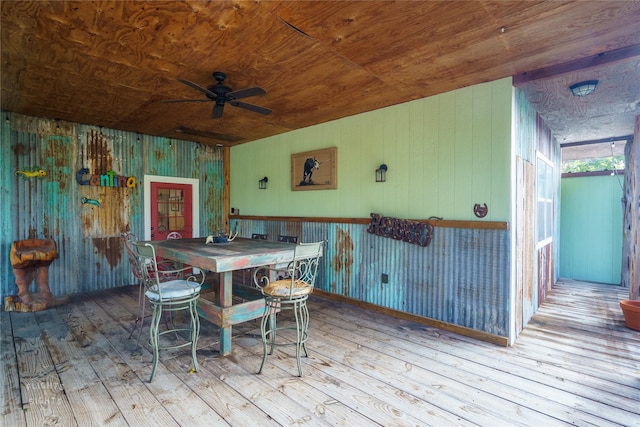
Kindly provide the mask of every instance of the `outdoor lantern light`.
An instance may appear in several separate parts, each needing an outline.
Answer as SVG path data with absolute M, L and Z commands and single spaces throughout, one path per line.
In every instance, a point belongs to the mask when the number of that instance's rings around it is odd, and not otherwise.
M 265 189 L 267 188 L 268 176 L 267 178 L 266 176 L 259 180 L 259 189 Z
M 569 87 L 569 88 L 574 96 L 579 96 L 581 97 L 586 96 L 594 92 L 599 82 L 598 80 L 590 80 L 588 81 L 579 82 Z
M 386 172 L 388 168 L 386 164 L 381 164 L 378 169 L 377 168 L 375 172 L 376 178 L 376 182 L 385 182 L 386 180 Z

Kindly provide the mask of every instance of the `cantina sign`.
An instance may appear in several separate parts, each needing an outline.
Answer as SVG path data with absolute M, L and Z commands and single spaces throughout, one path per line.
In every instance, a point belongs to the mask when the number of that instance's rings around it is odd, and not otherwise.
M 371 222 L 366 232 L 380 236 L 395 239 L 425 247 L 430 244 L 433 234 L 433 226 L 428 223 L 385 217 L 375 213 L 371 213 Z
M 85 185 L 107 187 L 112 187 L 119 188 L 117 187 L 136 188 L 136 178 L 132 176 L 128 177 L 124 176 L 118 176 L 113 170 L 109 170 L 105 173 L 100 175 L 96 174 L 90 174 L 89 168 L 81 168 L 76 175 L 76 179 L 79 185 Z

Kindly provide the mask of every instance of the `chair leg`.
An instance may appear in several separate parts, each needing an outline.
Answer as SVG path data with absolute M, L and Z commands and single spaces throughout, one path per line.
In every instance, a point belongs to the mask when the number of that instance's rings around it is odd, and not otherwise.
M 308 308 L 306 302 L 308 301 L 304 300 L 302 304 L 302 317 L 304 321 L 302 330 L 303 332 L 302 337 L 302 347 L 304 351 L 305 357 L 309 357 L 308 354 L 306 346 L 307 335 L 308 331 L 309 319 L 309 313 Z
M 197 300 L 195 300 L 190 303 L 191 329 L 191 343 L 192 355 L 194 367 L 194 371 L 198 373 L 199 367 L 197 360 L 197 343 L 199 338 L 200 328 L 200 323 L 199 318 L 196 307 L 197 305 Z
M 140 321 L 140 328 L 138 332 L 137 342 L 139 343 L 141 334 L 143 327 L 145 314 L 146 304 L 146 298 L 143 293 L 142 304 L 142 309 Z
M 261 364 L 257 374 L 261 373 L 266 360 L 267 354 L 267 324 L 269 320 L 270 315 L 268 314 L 269 310 L 268 302 L 265 308 L 265 312 L 261 320 L 261 338 L 263 349 L 263 354 Z
M 309 314 L 305 299 L 293 302 L 286 308 L 293 311 L 295 322 L 295 342 L 285 342 L 276 344 L 277 322 L 276 315 L 280 307 L 280 300 L 267 299 L 266 302 L 265 312 L 261 320 L 261 334 L 263 350 L 263 355 L 261 364 L 258 373 L 262 372 L 267 356 L 272 354 L 276 345 L 295 345 L 295 354 L 299 377 L 303 377 L 301 358 L 304 351 L 304 357 L 309 357 L 306 346 L 306 342 L 308 334 Z M 294 329 L 286 326 L 283 329 Z
M 304 351 L 305 357 L 308 357 L 306 346 L 307 330 L 309 317 L 305 298 L 305 300 L 294 303 L 294 315 L 296 323 L 296 341 L 295 345 L 296 349 L 296 358 L 299 377 L 303 376 L 301 360 L 301 354 L 303 349 Z
M 276 302 L 267 300 L 265 303 L 265 312 L 261 320 L 261 335 L 263 347 L 263 355 L 261 364 L 258 373 L 261 373 L 265 363 L 267 356 L 273 353 L 275 344 L 276 328 Z M 267 351 L 267 342 L 270 341 L 270 348 L 268 353 Z
M 150 377 L 149 382 L 152 382 L 156 372 L 159 356 L 159 324 L 161 319 L 162 313 L 162 307 L 158 304 L 153 304 L 153 313 L 151 321 L 150 330 L 150 342 L 153 350 L 153 354 L 152 371 Z
M 269 317 L 269 326 L 270 346 L 268 354 L 271 355 L 273 354 L 275 346 L 277 331 L 277 323 L 276 310 L 274 309 L 273 308 L 272 312 Z
M 137 328 L 139 328 L 138 332 L 137 343 L 138 345 L 140 338 L 144 322 L 146 297 L 144 295 L 144 286 L 142 281 L 139 282 L 139 287 L 138 308 L 137 317 L 134 323 L 134 326 L 130 334 L 129 338 L 130 340 Z

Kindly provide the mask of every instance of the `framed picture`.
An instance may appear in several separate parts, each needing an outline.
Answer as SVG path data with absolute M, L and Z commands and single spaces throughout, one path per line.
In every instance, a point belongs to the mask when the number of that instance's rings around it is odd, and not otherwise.
M 314 190 L 337 189 L 337 147 L 323 149 L 294 154 L 291 155 L 291 187 L 292 191 Z

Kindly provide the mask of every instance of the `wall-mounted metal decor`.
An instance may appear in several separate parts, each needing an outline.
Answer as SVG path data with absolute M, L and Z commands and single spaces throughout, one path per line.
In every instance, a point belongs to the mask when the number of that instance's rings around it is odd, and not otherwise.
M 397 240 L 401 240 L 405 242 L 419 245 L 425 247 L 429 245 L 433 236 L 433 226 L 428 223 L 385 217 L 375 213 L 370 213 L 371 219 L 367 232 L 378 236 L 391 238 Z
M 330 148 L 300 153 L 291 155 L 291 191 L 333 189 L 337 189 L 337 147 Z
M 42 169 L 36 168 L 32 169 L 34 170 L 16 170 L 15 174 L 21 176 L 26 179 L 27 178 L 42 178 L 46 176 L 46 171 Z
M 81 202 L 83 204 L 84 204 L 97 207 L 101 207 L 101 202 L 98 200 L 85 197 L 82 197 Z
M 488 213 L 488 207 L 485 202 L 483 205 L 481 205 L 476 203 L 473 210 L 476 217 L 480 218 L 484 218 Z
M 76 175 L 76 180 L 79 185 L 84 185 L 108 187 L 117 187 L 136 188 L 136 178 L 132 176 L 127 177 L 125 176 L 118 176 L 112 169 L 103 174 L 90 174 L 89 168 L 81 168 Z

